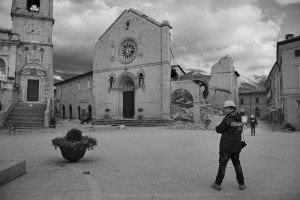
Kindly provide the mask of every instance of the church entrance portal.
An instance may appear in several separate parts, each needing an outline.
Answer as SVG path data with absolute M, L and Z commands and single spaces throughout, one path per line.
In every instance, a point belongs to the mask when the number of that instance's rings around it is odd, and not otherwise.
M 133 118 L 134 116 L 134 91 L 124 91 L 123 94 L 123 117 L 126 118 Z
M 34 102 L 39 101 L 39 80 L 36 80 L 28 79 L 27 86 L 27 101 L 29 101 Z

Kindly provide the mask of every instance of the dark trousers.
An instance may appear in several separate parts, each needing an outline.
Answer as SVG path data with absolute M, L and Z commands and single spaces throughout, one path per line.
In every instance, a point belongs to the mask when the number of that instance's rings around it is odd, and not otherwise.
M 251 135 L 255 135 L 255 124 L 254 127 L 252 124 L 251 127 Z
M 235 169 L 237 182 L 241 185 L 242 184 L 244 184 L 244 180 L 242 168 L 240 164 L 239 155 L 239 153 L 232 153 L 224 152 L 220 152 L 219 155 L 219 167 L 217 176 L 215 182 L 216 184 L 221 185 L 222 182 L 224 178 L 227 164 L 230 159 L 231 159 Z

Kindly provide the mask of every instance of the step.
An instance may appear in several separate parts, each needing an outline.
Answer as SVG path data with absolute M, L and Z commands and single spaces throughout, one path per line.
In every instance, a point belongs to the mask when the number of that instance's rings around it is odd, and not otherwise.
M 6 118 L 7 122 L 9 120 L 18 120 L 22 121 L 35 120 L 44 120 L 44 116 L 35 116 L 31 115 L 27 116 L 10 116 L 10 115 Z
M 26 161 L 10 160 L 0 160 L 0 186 L 1 186 L 21 176 L 26 173 Z
M 167 126 L 171 124 L 173 122 L 170 120 L 150 119 L 137 120 L 135 119 L 113 120 L 111 119 L 97 119 L 92 122 L 97 125 L 99 125 L 103 124 L 112 125 L 119 125 L 121 124 L 126 126 L 130 126 L 147 127 L 163 126 Z

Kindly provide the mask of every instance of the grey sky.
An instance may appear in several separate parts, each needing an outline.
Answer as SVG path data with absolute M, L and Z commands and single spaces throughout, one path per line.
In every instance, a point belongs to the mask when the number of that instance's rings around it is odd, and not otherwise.
M 80 73 L 92 70 L 93 47 L 96 41 L 109 26 L 125 9 L 134 8 L 159 21 L 168 20 L 172 27 L 172 48 L 175 58 L 174 63 L 179 64 L 184 68 L 195 68 L 209 72 L 212 65 L 225 55 L 229 55 L 233 60 L 236 69 L 241 75 L 260 74 L 267 74 L 274 64 L 276 56 L 276 42 L 284 39 L 284 35 L 290 33 L 300 36 L 300 0 L 193 0 L 89 0 L 54 0 L 54 15 L 55 21 L 53 34 L 54 52 L 54 69 L 70 73 Z M 0 26 L 4 28 L 11 28 L 10 6 L 11 8 L 11 0 L 0 0 Z

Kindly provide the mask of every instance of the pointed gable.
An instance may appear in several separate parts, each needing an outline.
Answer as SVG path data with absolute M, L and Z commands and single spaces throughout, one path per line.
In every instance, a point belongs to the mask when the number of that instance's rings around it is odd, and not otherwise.
M 122 12 L 116 19 L 106 30 L 99 38 L 98 41 L 100 41 L 106 34 L 107 33 L 112 29 L 119 20 L 123 18 L 123 16 L 127 16 L 125 15 L 129 13 L 135 14 L 134 15 L 139 17 L 160 28 L 164 26 L 170 26 L 168 27 L 172 28 L 167 21 L 164 21 L 161 23 L 154 19 L 150 17 L 135 9 L 131 8 L 127 9 Z

